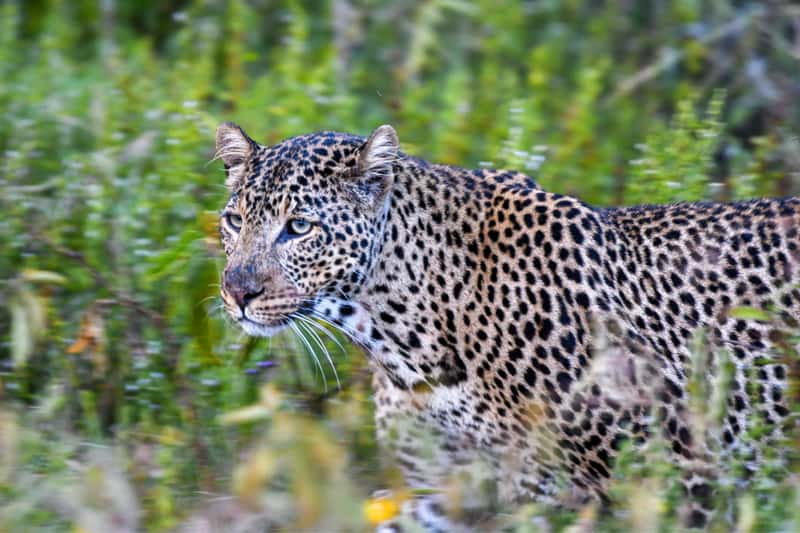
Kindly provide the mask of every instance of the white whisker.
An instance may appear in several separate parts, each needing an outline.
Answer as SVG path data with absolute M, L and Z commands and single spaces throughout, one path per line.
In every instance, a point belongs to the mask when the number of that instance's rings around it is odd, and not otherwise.
M 203 304 L 208 301 L 218 298 L 219 298 L 219 295 L 218 294 L 214 294 L 206 297 L 200 300 L 197 304 L 198 306 Z
M 227 314 L 228 313 L 223 313 L 224 309 L 224 305 L 220 302 L 219 304 L 209 307 L 206 312 L 206 318 L 213 316 L 222 316 L 227 322 L 232 323 L 233 322 Z
M 331 357 L 327 348 L 324 344 L 320 338 L 312 328 L 307 325 L 304 328 L 303 326 L 308 323 L 301 321 L 297 323 L 298 328 L 304 329 L 311 335 L 312 339 L 320 347 L 328 362 L 330 367 L 333 371 L 337 384 L 337 388 L 341 391 L 341 385 L 336 368 Z
M 335 329 L 342 332 L 350 339 L 358 345 L 369 351 L 372 348 L 366 343 L 361 340 L 362 335 L 343 324 L 337 324 L 330 321 L 327 317 L 312 309 L 310 312 L 311 316 L 329 325 Z
M 326 328 L 322 326 L 317 322 L 299 313 L 295 313 L 293 316 L 307 323 L 321 331 L 325 334 L 327 338 L 334 342 L 343 354 L 344 356 L 347 353 L 344 347 L 334 334 L 332 333 Z
M 301 341 L 305 347 L 309 352 L 314 360 L 321 374 L 324 386 L 325 393 L 327 391 L 327 380 L 325 375 L 324 370 L 317 356 L 312 347 L 308 341 L 300 330 L 297 324 L 293 322 L 289 322 L 290 327 Z

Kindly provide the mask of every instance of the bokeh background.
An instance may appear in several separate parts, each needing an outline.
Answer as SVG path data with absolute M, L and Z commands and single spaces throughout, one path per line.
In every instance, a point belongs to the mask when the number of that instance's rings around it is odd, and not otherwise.
M 698 0 L 536 0 L 515 2 L 444 0 L 316 0 L 8 0 L 0 4 L 0 530 L 98 531 L 361 531 L 376 514 L 390 514 L 394 500 L 370 500 L 373 490 L 403 486 L 391 462 L 381 458 L 373 438 L 368 371 L 362 353 L 321 338 L 335 360 L 341 389 L 323 357 L 324 378 L 302 342 L 288 333 L 270 341 L 245 338 L 222 317 L 217 294 L 222 258 L 217 239 L 217 213 L 226 199 L 221 164 L 213 161 L 213 131 L 221 121 L 235 120 L 262 144 L 323 128 L 367 135 L 379 123 L 394 124 L 405 152 L 440 162 L 469 166 L 509 167 L 531 173 L 546 189 L 576 195 L 598 206 L 701 199 L 727 200 L 798 193 L 800 182 L 800 6 L 788 1 Z M 531 505 L 501 515 L 501 523 L 514 531 L 671 529 L 683 498 L 656 444 L 622 457 L 610 512 L 591 506 L 573 513 Z M 735 475 L 718 488 L 724 510 L 714 527 L 726 531 L 728 515 L 743 530 L 800 530 L 800 489 L 795 461 L 767 463 L 744 488 Z

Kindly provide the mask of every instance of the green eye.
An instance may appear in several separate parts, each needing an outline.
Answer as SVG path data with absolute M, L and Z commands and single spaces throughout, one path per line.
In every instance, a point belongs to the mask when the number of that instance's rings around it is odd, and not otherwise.
M 307 234 L 312 228 L 312 223 L 306 220 L 302 219 L 293 219 L 288 222 L 287 228 L 290 235 L 295 236 L 299 236 Z
M 237 214 L 233 213 L 226 214 L 227 223 L 236 231 L 240 230 L 242 226 L 243 220 L 241 216 Z

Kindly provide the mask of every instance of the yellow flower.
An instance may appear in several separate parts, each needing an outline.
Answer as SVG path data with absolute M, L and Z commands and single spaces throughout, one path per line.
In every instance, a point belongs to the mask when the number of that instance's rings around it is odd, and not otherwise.
M 366 520 L 371 526 L 376 526 L 397 516 L 400 512 L 400 506 L 402 502 L 399 498 L 393 495 L 389 495 L 370 499 L 366 501 L 363 512 Z

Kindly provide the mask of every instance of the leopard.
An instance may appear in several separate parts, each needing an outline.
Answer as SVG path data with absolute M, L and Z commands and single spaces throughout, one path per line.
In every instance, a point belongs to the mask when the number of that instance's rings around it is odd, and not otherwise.
M 588 502 L 607 502 L 615 461 L 627 442 L 642 444 L 658 436 L 681 475 L 682 488 L 690 502 L 682 512 L 685 525 L 703 528 L 714 515 L 715 481 L 725 454 L 746 453 L 757 463 L 759 452 L 745 436 L 756 420 L 770 429 L 760 438 L 777 440 L 791 421 L 788 364 L 777 332 L 796 327 L 800 318 L 800 197 L 727 202 L 702 202 L 626 207 L 593 207 L 575 197 L 546 191 L 532 177 L 517 171 L 463 168 L 433 163 L 401 152 L 396 129 L 382 124 L 367 137 L 327 131 L 296 136 L 269 146 L 257 143 L 235 123 L 223 123 L 216 132 L 216 155 L 224 166 L 229 197 L 219 220 L 225 259 L 220 292 L 226 312 L 250 336 L 271 336 L 301 320 L 316 320 L 341 332 L 365 352 L 371 371 L 377 438 L 414 493 L 404 502 L 402 518 L 431 532 L 486 528 L 498 507 L 533 502 L 575 508 Z M 698 429 L 688 390 L 692 379 L 720 376 L 723 366 L 730 374 L 719 425 Z M 697 338 L 708 347 L 705 366 L 694 364 Z M 459 486 L 457 504 L 434 489 Z M 395 520 L 377 528 L 386 532 L 403 529 Z

